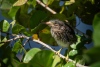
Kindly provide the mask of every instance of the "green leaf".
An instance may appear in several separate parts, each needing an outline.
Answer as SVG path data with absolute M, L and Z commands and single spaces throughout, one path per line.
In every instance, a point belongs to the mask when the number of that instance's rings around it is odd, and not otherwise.
M 26 63 L 22 63 L 17 66 L 18 67 L 32 67 L 28 64 Z
M 36 0 L 33 0 L 32 3 L 33 7 L 37 6 L 36 5 Z
M 77 54 L 78 53 L 77 50 L 73 50 L 75 49 L 71 50 L 69 53 L 69 56 L 73 56 Z
M 93 4 L 95 4 L 95 0 L 88 0 Z
M 52 64 L 52 67 L 56 67 L 56 66 L 60 61 L 61 60 L 59 56 L 58 55 L 54 55 L 54 60 Z
M 57 45 L 56 41 L 54 39 L 51 35 L 51 33 L 50 32 L 48 28 L 49 27 L 45 28 L 39 33 L 39 36 L 41 40 L 42 41 L 50 45 Z M 49 40 L 48 41 L 48 39 L 49 39 Z
M 19 67 L 17 66 L 21 63 L 19 61 L 13 58 L 12 58 L 11 62 L 13 66 L 14 67 Z
M 70 15 L 72 16 L 65 18 L 68 20 L 75 20 L 76 19 L 76 15 L 74 14 Z
M 18 41 L 14 44 L 14 45 L 12 49 L 12 51 L 18 53 L 19 50 L 22 49 L 22 45 L 20 40 Z
M 3 61 L 3 63 L 7 64 L 7 63 L 9 59 L 8 58 L 4 58 Z
M 64 6 L 63 6 L 60 11 L 59 13 L 62 14 L 65 9 Z
M 70 17 L 72 16 L 74 11 L 77 10 L 78 7 L 80 3 L 80 1 L 77 1 L 73 4 L 66 7 L 68 7 L 67 14 L 67 15 L 65 16 Z M 70 5 L 70 2 L 69 3 Z
M 75 60 L 76 62 L 81 64 L 84 65 L 85 65 L 85 60 L 82 55 L 77 55 L 75 58 Z
M 51 67 L 53 61 L 53 57 L 54 53 L 52 51 L 46 50 L 41 50 L 43 51 L 39 51 L 33 58 L 30 62 L 29 62 L 31 66 L 36 67 L 42 67 L 40 66 L 45 67 Z
M 8 23 L 5 19 L 3 22 L 3 24 L 2 31 L 5 32 L 7 32 L 10 26 L 9 21 Z
M 44 29 L 47 25 L 41 23 L 33 29 L 31 29 L 31 32 L 35 34 L 38 32 L 39 32 Z
M 42 0 L 44 4 L 47 4 L 48 6 L 48 1 L 50 0 Z
M 4 9 L 9 9 L 13 6 L 11 5 L 14 3 L 9 0 L 3 0 L 1 5 L 0 8 L 1 9 L 6 10 Z
M 20 6 L 26 3 L 28 1 L 26 0 L 19 0 L 12 5 L 14 6 Z
M 42 20 L 43 22 L 43 18 L 44 20 L 47 16 L 47 13 L 43 12 L 45 11 L 41 11 L 37 10 L 39 11 L 35 11 L 30 19 L 30 27 L 33 28 L 34 28 L 39 25 L 39 22 L 40 24 Z
M 43 3 L 47 5 L 48 5 L 52 4 L 54 0 L 43 0 Z
M 67 17 L 63 14 L 54 14 L 53 16 L 52 14 L 53 20 L 55 18 L 60 20 L 64 20 L 62 21 L 66 20 Z
M 31 15 L 29 13 L 28 15 L 29 5 L 27 4 L 23 5 L 22 5 L 18 11 L 17 11 L 15 19 L 16 19 L 16 22 L 23 26 L 27 28 L 30 28 L 30 21 L 29 23 Z
M 97 13 L 94 18 L 93 21 L 93 25 L 94 31 L 93 35 L 94 45 L 96 46 L 100 46 L 100 13 Z
M 71 5 L 72 3 L 73 2 L 67 1 L 66 1 L 65 5 Z
M 24 63 L 28 63 L 35 55 L 37 53 L 40 51 L 41 51 L 41 50 L 37 48 L 32 48 L 34 49 L 29 50 L 26 54 L 23 61 Z
M 100 61 L 100 47 L 96 46 L 98 47 L 94 47 L 89 50 L 85 51 L 84 52 L 85 55 L 84 58 L 88 63 L 92 63 Z
M 25 27 L 22 26 L 18 24 L 16 24 L 12 29 L 12 33 L 17 34 L 25 31 Z
M 12 33 L 16 34 L 21 33 L 22 33 L 27 36 L 31 36 L 32 35 L 29 30 L 26 30 L 25 27 L 19 24 L 17 24 L 14 26 L 13 24 Z M 15 22 L 14 20 L 13 22 Z
M 1 42 L 6 42 L 7 40 L 7 38 L 5 36 Z M 3 44 L 4 46 L 4 43 L 0 43 L 0 48 Z
M 36 5 L 36 0 L 28 0 L 28 2 L 26 2 L 30 5 L 33 5 L 34 8 Z
M 3 16 L 10 19 L 10 17 L 8 13 L 11 8 L 13 4 L 16 0 L 0 0 L 3 2 L 0 4 L 0 8 Z
M 9 16 L 13 19 L 15 19 L 16 14 L 18 10 L 20 7 L 16 6 L 15 6 L 11 8 L 8 14 L 9 14 Z
M 77 42 L 74 44 L 70 45 L 70 46 L 72 49 L 76 49 L 77 45 L 81 42 L 81 37 L 79 35 L 75 35 L 77 36 Z
M 66 63 L 63 67 L 76 67 L 75 64 L 76 63 L 70 62 Z
M 14 20 L 10 23 L 13 29 L 14 26 L 16 21 Z
M 71 48 L 76 49 L 76 44 L 69 45 L 71 46 Z
M 100 67 L 100 62 L 96 62 L 89 67 Z

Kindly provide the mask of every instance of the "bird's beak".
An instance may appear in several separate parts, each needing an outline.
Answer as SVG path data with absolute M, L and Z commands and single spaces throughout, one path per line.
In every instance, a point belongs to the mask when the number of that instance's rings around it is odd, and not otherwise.
M 48 21 L 48 22 L 45 23 L 48 25 L 50 25 L 52 23 Z
M 53 26 L 53 23 L 52 23 L 48 21 L 49 22 L 44 23 L 49 26 Z

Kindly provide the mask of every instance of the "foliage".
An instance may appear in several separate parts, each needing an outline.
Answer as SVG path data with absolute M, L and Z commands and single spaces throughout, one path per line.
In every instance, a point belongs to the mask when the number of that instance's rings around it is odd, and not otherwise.
M 42 1 L 45 5 L 45 7 L 42 7 L 39 3 L 38 5 L 37 0 L 0 0 L 0 10 L 2 11 L 2 15 L 10 20 L 12 20 L 12 22 L 10 22 L 5 19 L 1 21 L 0 22 L 0 44 L 0 66 L 3 67 L 63 67 L 75 67 L 75 63 L 71 62 L 65 63 L 65 61 L 53 53 L 52 51 L 48 50 L 43 50 L 39 48 L 34 48 L 27 50 L 23 47 L 24 42 L 25 44 L 25 39 L 18 39 L 11 42 L 7 42 L 7 40 L 11 39 L 10 35 L 19 35 L 23 34 L 30 37 L 33 35 L 32 37 L 38 39 L 34 35 L 38 35 L 38 37 L 39 39 L 47 44 L 49 44 L 55 46 L 57 45 L 55 41 L 51 36 L 49 29 L 43 22 L 44 22 L 51 19 L 58 19 L 63 20 L 63 21 L 67 19 L 70 23 L 73 27 L 73 24 L 75 27 L 75 20 L 76 16 L 77 16 L 82 19 L 83 22 L 87 24 L 93 25 L 94 32 L 93 33 L 93 38 L 91 35 L 88 39 L 84 36 L 78 36 L 77 34 L 78 39 L 77 43 L 72 45 L 71 44 L 71 49 L 69 53 L 69 58 L 70 58 L 76 62 L 77 62 L 83 65 L 91 65 L 91 67 L 99 67 L 100 65 L 100 25 L 100 12 L 99 14 L 100 8 L 100 1 L 98 0 L 58 0 L 39 0 Z M 94 47 L 88 50 L 87 51 L 85 46 L 83 45 L 90 41 L 92 38 L 94 42 Z M 49 11 L 44 8 L 49 7 L 57 12 L 56 14 L 51 14 L 53 13 Z M 22 59 L 17 59 L 19 58 L 15 56 L 19 53 L 21 53 L 23 54 Z M 67 52 L 68 51 L 64 52 L 67 53 Z M 63 2 L 62 4 L 60 3 Z M 1 33 L 2 31 L 2 35 Z M 2 42 L 6 42 L 4 43 Z

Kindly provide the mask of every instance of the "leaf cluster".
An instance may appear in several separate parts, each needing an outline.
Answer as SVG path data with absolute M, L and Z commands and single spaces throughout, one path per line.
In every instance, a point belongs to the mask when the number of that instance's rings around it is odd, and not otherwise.
M 25 44 L 25 39 L 19 39 L 9 42 L 5 42 L 8 40 L 15 37 L 16 35 L 20 35 L 23 34 L 27 36 L 32 37 L 36 39 L 38 39 L 50 45 L 57 46 L 57 44 L 53 38 L 51 36 L 48 26 L 45 25 L 44 22 L 49 20 L 52 19 L 59 19 L 63 21 L 67 19 L 73 27 L 74 26 L 75 26 L 77 16 L 82 19 L 83 22 L 87 24 L 93 25 L 93 30 L 94 28 L 93 34 L 92 32 L 88 32 L 89 38 L 87 38 L 84 36 L 79 36 L 77 35 L 78 40 L 76 44 L 70 45 L 71 49 L 69 53 L 69 57 L 73 60 L 83 65 L 89 65 L 92 67 L 99 67 L 100 65 L 100 24 L 100 12 L 99 14 L 100 8 L 100 1 L 98 0 L 39 0 L 45 4 L 45 7 L 42 7 L 38 2 L 37 4 L 37 0 L 0 0 L 0 10 L 2 11 L 2 15 L 6 18 L 10 20 L 12 20 L 12 22 L 9 22 L 9 21 L 5 19 L 1 21 L 0 22 L 0 45 L 0 63 L 1 67 L 63 67 L 75 67 L 75 63 L 71 62 L 65 63 L 65 61 L 59 57 L 49 50 L 43 50 L 39 48 L 33 48 L 29 50 L 26 50 L 23 46 L 24 42 Z M 94 46 L 94 47 L 88 50 L 87 51 L 85 46 L 84 48 L 84 44 L 89 43 L 92 41 L 93 38 Z M 49 11 L 44 8 L 49 7 L 57 12 L 56 14 L 51 14 L 53 13 Z M 18 59 L 19 58 L 15 56 L 18 54 L 22 54 L 22 58 Z M 67 52 L 68 51 L 64 52 L 67 53 Z M 6 43 L 1 43 L 4 42 Z M 12 36 L 13 35 L 15 36 Z

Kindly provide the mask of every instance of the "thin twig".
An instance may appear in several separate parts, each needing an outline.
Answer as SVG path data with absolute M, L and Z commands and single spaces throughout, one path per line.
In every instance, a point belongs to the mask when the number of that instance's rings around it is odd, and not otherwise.
M 26 40 L 23 45 L 24 47 L 25 45 L 29 40 Z
M 0 44 L 3 43 L 4 43 L 16 40 L 16 39 L 23 38 L 23 36 L 20 36 L 18 35 L 14 38 L 10 39 L 6 41 L 0 42 Z
M 31 47 L 32 49 L 30 42 L 28 41 L 30 49 Z
M 56 12 L 44 4 L 39 0 L 36 0 L 38 4 L 39 4 L 49 11 L 53 14 L 58 14 Z

